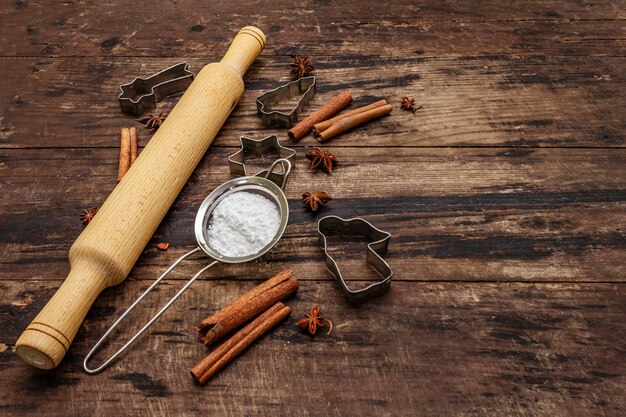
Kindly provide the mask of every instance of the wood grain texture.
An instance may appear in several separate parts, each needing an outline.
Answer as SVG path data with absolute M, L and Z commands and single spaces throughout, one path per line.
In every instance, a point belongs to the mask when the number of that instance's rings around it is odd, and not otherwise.
M 393 283 L 389 294 L 362 307 L 348 307 L 333 283 L 314 282 L 302 283 L 297 299 L 285 301 L 294 310 L 289 320 L 255 344 L 202 388 L 195 384 L 187 371 L 208 352 L 196 339 L 195 325 L 209 312 L 223 306 L 256 284 L 248 281 L 217 281 L 210 278 L 197 282 L 128 354 L 104 373 L 88 377 L 81 372 L 81 361 L 90 346 L 147 284 L 129 281 L 105 291 L 95 304 L 62 365 L 52 373 L 41 373 L 19 362 L 10 345 L 30 317 L 51 294 L 55 287 L 40 281 L 0 282 L 5 298 L 0 306 L 5 327 L 0 341 L 8 346 L 0 355 L 0 383 L 5 387 L 0 393 L 3 415 L 79 415 L 108 416 L 120 413 L 142 416 L 162 413 L 172 415 L 330 415 L 457 416 L 548 415 L 554 417 L 620 416 L 626 412 L 626 402 L 622 393 L 626 383 L 625 344 L 626 285 L 622 284 L 432 284 Z M 324 315 L 335 322 L 332 338 L 320 333 L 313 339 L 292 324 L 315 303 L 320 303 Z M 110 352 L 137 328 L 175 288 L 165 284 L 131 322 L 102 353 Z M 275 263 L 272 273 L 290 265 Z
M 623 56 L 626 49 L 624 42 L 626 12 L 619 2 L 605 0 L 594 2 L 563 0 L 541 3 L 528 0 L 504 3 L 496 0 L 483 1 L 478 4 L 471 2 L 421 0 L 408 2 L 367 0 L 351 3 L 348 14 L 343 2 L 322 1 L 310 2 L 285 0 L 235 3 L 225 0 L 200 3 L 190 0 L 177 1 L 175 8 L 168 0 L 153 1 L 148 7 L 140 3 L 125 4 L 123 14 L 110 3 L 83 3 L 65 2 L 62 6 L 52 0 L 37 2 L 18 1 L 0 11 L 7 46 L 0 51 L 1 56 L 77 57 L 90 56 L 142 56 L 173 57 L 204 56 L 214 48 L 226 48 L 230 41 L 228 34 L 242 27 L 242 19 L 258 27 L 269 36 L 267 54 L 284 55 L 302 51 L 328 56 L 350 54 L 359 51 L 382 56 L 405 56 L 457 54 L 515 54 Z
M 453 149 L 361 148 L 331 148 L 341 161 L 332 175 L 309 170 L 303 147 L 297 147 L 297 163 L 286 190 L 291 212 L 284 239 L 259 263 L 289 262 L 303 271 L 299 279 L 329 279 L 316 238 L 316 222 L 322 215 L 331 214 L 346 217 L 362 216 L 393 235 L 387 257 L 394 269 L 396 280 L 419 280 L 623 281 L 626 273 L 623 257 L 626 239 L 626 176 L 620 174 L 626 161 L 626 151 L 603 149 Z M 69 246 L 82 229 L 78 216 L 81 208 L 100 205 L 115 184 L 117 149 L 2 150 L 0 177 L 9 191 L 2 201 L 0 224 L 3 252 L 1 261 L 0 279 L 62 278 L 66 269 L 66 256 Z M 140 279 L 153 279 L 173 261 L 195 245 L 193 224 L 198 206 L 212 189 L 231 178 L 225 160 L 236 148 L 211 148 L 198 167 L 137 264 L 131 276 Z M 316 217 L 304 210 L 300 201 L 301 193 L 312 188 L 324 189 L 336 198 Z M 253 275 L 260 280 L 265 272 L 245 265 L 233 265 L 223 271 L 232 277 Z M 155 250 L 154 243 L 163 241 L 171 243 L 166 254 Z M 348 259 L 359 263 L 365 249 Z M 349 273 L 358 279 L 362 269 Z
M 351 91 L 355 99 L 349 110 L 386 97 L 395 110 L 383 119 L 369 124 L 329 142 L 333 146 L 377 146 L 430 147 L 434 146 L 587 147 L 624 147 L 626 142 L 626 91 L 622 88 L 626 75 L 619 69 L 626 67 L 626 57 L 603 58 L 571 57 L 466 56 L 426 58 L 400 58 L 355 54 L 339 57 L 314 56 L 319 92 L 303 114 L 304 118 L 343 89 Z M 165 67 L 181 61 L 174 59 L 30 59 L 8 60 L 12 65 L 0 67 L 0 90 L 6 93 L 0 97 L 0 147 L 117 147 L 116 137 L 120 126 L 139 126 L 135 118 L 122 114 L 116 99 L 120 84 L 131 81 L 135 76 L 148 76 Z M 261 55 L 245 78 L 246 91 L 213 146 L 236 146 L 241 134 L 256 136 L 277 132 L 286 137 L 284 130 L 264 128 L 256 112 L 255 97 L 289 80 L 289 58 Z M 399 97 L 413 95 L 422 108 L 415 113 L 400 111 Z M 187 59 L 193 72 L 220 57 L 209 55 L 199 59 Z M 177 100 L 171 99 L 159 103 L 159 111 L 167 114 Z M 318 143 L 310 137 L 302 139 L 304 144 Z M 140 132 L 140 141 L 146 142 L 145 132 Z
M 0 414 L 9 416 L 106 415 L 480 416 L 621 417 L 626 414 L 625 275 L 626 174 L 624 160 L 626 121 L 626 9 L 616 1 L 385 1 L 335 2 L 330 0 L 254 2 L 176 0 L 135 3 L 15 0 L 0 9 L 0 311 Z M 81 209 L 101 204 L 114 187 L 120 127 L 138 127 L 140 145 L 145 146 L 151 135 L 130 117 L 122 115 L 116 100 L 119 84 L 186 60 L 193 71 L 219 59 L 242 24 L 257 24 L 268 36 L 267 48 L 245 77 L 246 93 L 123 284 L 105 291 L 87 317 L 65 361 L 51 374 L 29 368 L 13 352 L 17 337 L 56 290 L 69 269 L 67 250 L 82 228 L 78 219 Z M 353 92 L 356 107 L 384 98 L 395 107 L 390 115 L 327 143 L 341 161 L 332 175 L 309 173 L 302 153 L 318 142 L 309 135 L 298 144 L 297 167 L 287 187 L 291 215 L 286 234 L 274 251 L 255 263 L 216 267 L 194 286 L 117 365 L 93 378 L 80 371 L 84 354 L 139 293 L 175 259 L 193 247 L 193 217 L 204 196 L 230 177 L 225 158 L 236 149 L 241 134 L 258 138 L 275 133 L 286 140 L 286 130 L 264 129 L 256 113 L 254 97 L 289 80 L 290 53 L 310 55 L 320 88 L 304 117 L 342 89 Z M 289 301 L 293 322 L 316 302 L 336 325 L 333 337 L 308 338 L 288 323 L 267 335 L 203 389 L 194 384 L 187 370 L 207 353 L 194 337 L 197 322 L 285 267 L 292 267 L 302 286 L 296 298 Z M 322 215 L 362 216 L 393 234 L 387 257 L 396 274 L 389 294 L 361 307 L 348 307 L 324 264 L 316 239 L 315 221 Z M 192 274 L 207 263 L 206 257 L 190 260 L 148 300 L 106 350 L 111 353 Z M 364 285 L 375 277 L 363 267 L 363 242 L 336 242 L 331 246 L 352 286 Z M 316 217 L 302 210 L 299 199 L 303 190 L 320 187 L 337 197 Z M 422 108 L 414 114 L 399 111 L 398 98 L 411 95 Z M 168 114 L 177 99 L 160 101 L 158 111 Z M 172 244 L 166 253 L 153 248 L 158 241 Z

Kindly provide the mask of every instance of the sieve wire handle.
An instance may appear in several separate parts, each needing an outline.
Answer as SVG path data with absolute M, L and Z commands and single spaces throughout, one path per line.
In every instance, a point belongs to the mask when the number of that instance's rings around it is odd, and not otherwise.
M 97 350 L 110 334 L 120 323 L 145 297 L 158 284 L 174 269 L 185 259 L 197 252 L 201 249 L 197 247 L 179 258 L 157 279 L 153 282 L 143 294 L 136 299 L 126 311 L 122 314 L 102 337 L 94 346 L 86 356 L 83 363 L 83 368 L 86 373 L 90 374 L 94 374 L 98 373 L 107 367 L 120 355 L 126 350 L 174 303 L 195 280 L 205 271 L 219 262 L 217 261 L 213 262 L 199 271 L 162 307 L 160 311 L 153 316 L 130 340 L 101 365 L 94 369 L 88 367 L 88 362 Z
M 280 163 L 284 173 L 281 174 L 282 182 L 280 186 L 281 190 L 284 190 L 288 177 L 292 168 L 291 162 L 287 159 L 281 158 L 274 161 L 268 170 L 264 177 L 264 178 L 269 179 L 269 177 L 273 172 L 276 166 Z

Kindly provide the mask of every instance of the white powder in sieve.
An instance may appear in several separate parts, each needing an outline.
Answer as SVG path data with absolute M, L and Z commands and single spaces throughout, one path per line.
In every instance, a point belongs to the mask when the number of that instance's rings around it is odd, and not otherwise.
M 269 244 L 279 230 L 281 219 L 280 212 L 274 202 L 258 194 L 244 191 L 238 191 L 224 198 L 215 208 L 212 213 L 207 230 L 207 243 L 213 249 L 223 255 L 231 257 L 242 257 L 258 253 L 264 247 Z

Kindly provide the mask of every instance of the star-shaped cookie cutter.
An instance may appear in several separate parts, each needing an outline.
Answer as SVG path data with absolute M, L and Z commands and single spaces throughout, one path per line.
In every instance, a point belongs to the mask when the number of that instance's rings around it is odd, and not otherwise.
M 344 219 L 333 215 L 322 218 L 318 222 L 319 245 L 324 249 L 326 260 L 326 266 L 330 273 L 338 280 L 344 296 L 349 304 L 357 304 L 383 294 L 390 288 L 393 272 L 390 266 L 381 256 L 386 253 L 391 234 L 377 228 L 362 218 Z M 337 234 L 341 236 L 363 236 L 369 241 L 366 259 L 367 265 L 377 272 L 382 279 L 363 288 L 358 290 L 351 290 L 342 276 L 340 269 L 333 257 L 329 254 L 326 235 L 331 233 Z
M 246 155 L 250 155 L 261 156 L 272 151 L 277 151 L 278 155 L 278 159 L 285 159 L 291 162 L 292 167 L 295 167 L 294 162 L 296 151 L 281 145 L 276 135 L 273 135 L 257 140 L 244 136 L 240 137 L 241 149 L 228 157 L 229 168 L 232 175 L 241 176 L 266 176 L 269 170 L 263 170 L 254 174 L 249 174 L 244 161 Z M 284 189 L 287 178 L 285 177 L 284 173 L 272 171 L 267 178 Z
M 273 124 L 289 128 L 293 126 L 297 121 L 299 115 L 314 96 L 316 91 L 316 82 L 314 76 L 309 76 L 287 83 L 267 92 L 256 98 L 257 108 L 259 114 L 261 115 L 262 123 L 265 127 L 269 127 Z M 274 110 L 273 111 L 268 108 L 274 106 L 279 103 L 301 95 L 300 99 L 294 108 L 288 112 Z
M 136 77 L 132 82 L 120 85 L 121 94 L 117 97 L 123 112 L 132 114 L 138 116 L 147 111 L 156 108 L 156 101 L 160 100 L 165 97 L 185 91 L 192 82 L 194 77 L 193 73 L 189 71 L 187 63 L 183 62 L 172 66 L 161 71 L 147 78 Z

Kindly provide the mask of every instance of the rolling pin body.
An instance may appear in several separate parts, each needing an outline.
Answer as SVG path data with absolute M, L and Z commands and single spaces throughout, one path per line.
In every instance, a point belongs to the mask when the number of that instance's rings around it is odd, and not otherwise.
M 90 307 L 104 288 L 121 283 L 125 279 L 151 237 L 242 95 L 244 90 L 242 76 L 265 46 L 265 36 L 258 28 L 245 27 L 238 34 L 221 62 L 207 65 L 202 69 L 135 162 L 101 207 L 97 214 L 73 244 L 69 252 L 70 273 L 56 293 L 20 337 L 16 344 L 16 351 L 25 361 L 39 368 L 48 369 L 56 367 L 64 356 Z

